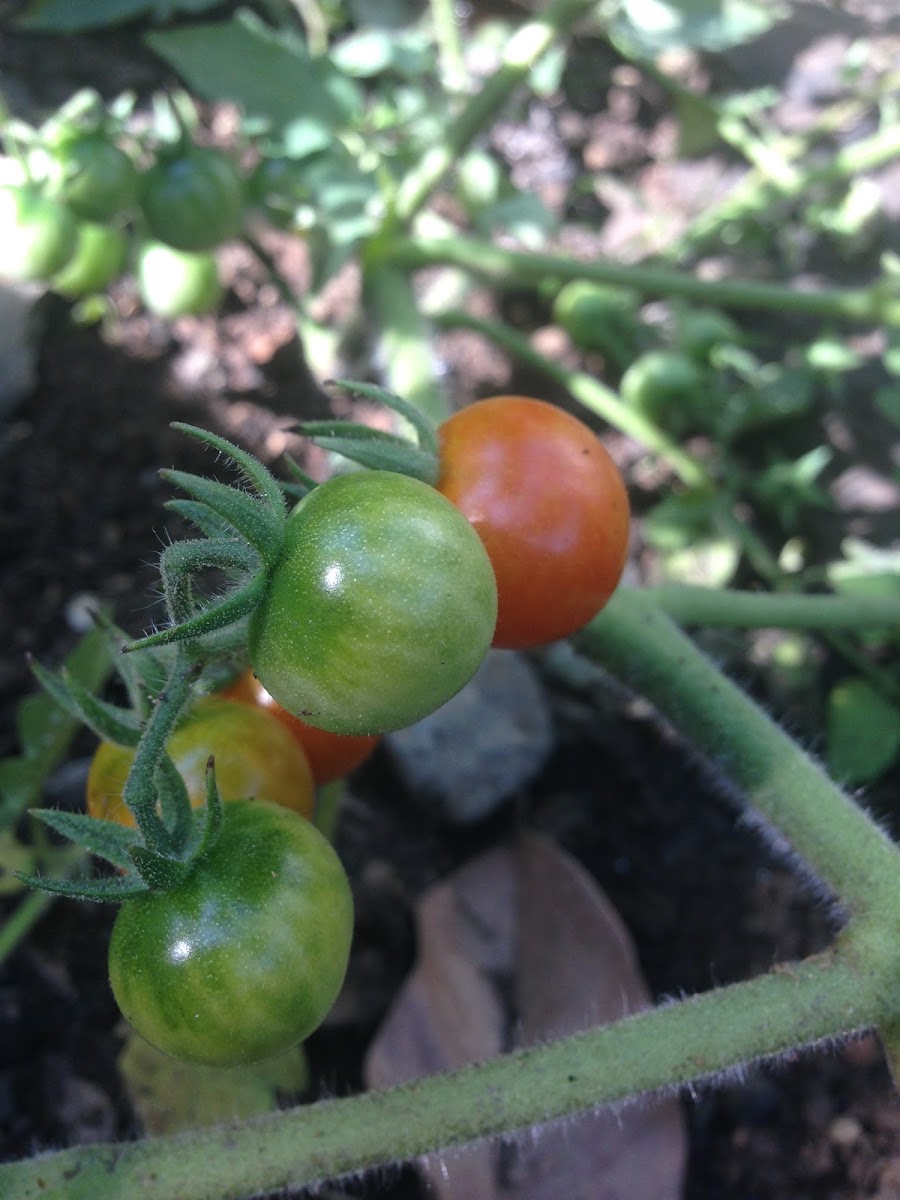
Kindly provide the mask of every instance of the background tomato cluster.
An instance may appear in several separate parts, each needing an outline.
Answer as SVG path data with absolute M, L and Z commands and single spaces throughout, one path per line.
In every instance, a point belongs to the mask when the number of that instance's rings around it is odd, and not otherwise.
M 184 127 L 176 140 L 162 142 L 150 135 L 140 139 L 102 106 L 91 104 L 92 93 L 83 93 L 89 111 L 68 115 L 65 107 L 38 129 L 25 128 L 25 144 L 11 143 L 17 154 L 7 163 L 10 180 L 0 187 L 0 277 L 12 282 L 42 282 L 72 301 L 101 295 L 129 269 L 135 273 L 142 302 L 150 312 L 167 319 L 216 310 L 223 294 L 215 252 L 222 244 L 240 236 L 250 213 L 281 224 L 296 202 L 301 184 L 286 159 L 257 156 L 256 166 L 245 171 L 234 154 L 196 142 Z

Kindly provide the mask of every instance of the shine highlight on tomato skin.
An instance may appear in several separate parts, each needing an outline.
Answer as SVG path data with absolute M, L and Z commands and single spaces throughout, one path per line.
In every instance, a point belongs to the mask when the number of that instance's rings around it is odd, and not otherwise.
M 501 396 L 477 402 L 457 412 L 439 427 L 440 473 L 436 487 L 469 519 L 485 546 L 495 572 L 498 591 L 498 620 L 492 645 L 505 648 L 525 648 L 552 642 L 576 632 L 599 612 L 619 583 L 627 553 L 630 513 L 627 492 L 617 468 L 596 435 L 577 418 L 552 405 L 529 397 Z

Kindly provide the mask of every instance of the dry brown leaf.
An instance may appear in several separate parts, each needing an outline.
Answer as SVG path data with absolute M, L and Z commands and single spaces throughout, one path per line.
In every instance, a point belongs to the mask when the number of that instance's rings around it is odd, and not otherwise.
M 419 959 L 372 1045 L 365 1065 L 368 1086 L 379 1088 L 495 1056 L 511 1045 L 528 1045 L 611 1021 L 649 1004 L 630 939 L 613 907 L 583 868 L 548 839 L 526 833 L 515 842 L 476 859 L 424 895 L 418 910 Z M 438 1200 L 675 1200 L 680 1195 L 685 1156 L 684 1122 L 676 1101 L 614 1113 L 603 1111 L 568 1119 L 504 1143 L 486 1143 L 422 1159 L 422 1168 Z

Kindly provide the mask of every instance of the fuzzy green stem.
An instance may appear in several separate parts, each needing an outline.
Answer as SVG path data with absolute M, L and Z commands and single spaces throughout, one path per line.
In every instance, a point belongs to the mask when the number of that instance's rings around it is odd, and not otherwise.
M 839 150 L 822 165 L 799 169 L 789 184 L 784 179 L 777 185 L 760 170 L 755 170 L 718 205 L 703 212 L 685 232 L 671 252 L 662 251 L 665 256 L 679 256 L 703 243 L 718 237 L 724 226 L 741 221 L 771 206 L 774 199 L 794 199 L 816 186 L 852 179 L 885 164 L 900 155 L 900 126 L 889 121 L 872 136 L 853 143 Z M 846 108 L 842 106 L 836 110 L 846 124 Z
M 501 1057 L 487 1063 L 380 1092 L 298 1108 L 236 1128 L 219 1128 L 119 1145 L 80 1147 L 0 1167 L 0 1193 L 24 1200 L 115 1200 L 126 1195 L 148 1200 L 227 1200 L 305 1185 L 494 1134 L 521 1129 L 618 1100 L 716 1076 L 729 1068 L 804 1044 L 869 1027 L 888 1012 L 887 987 L 877 966 L 864 976 L 842 955 L 827 954 L 747 982 L 725 987 L 545 1045 Z
M 752 592 L 677 584 L 664 584 L 646 591 L 673 620 L 683 625 L 724 626 L 748 628 L 777 627 L 787 629 L 856 629 L 860 627 L 900 626 L 900 602 L 890 599 L 823 594 Z
M 439 423 L 449 415 L 447 400 L 436 381 L 437 373 L 429 324 L 423 315 L 409 276 L 381 258 L 374 244 L 364 261 L 364 291 L 367 310 L 378 327 L 378 346 L 384 379 L 389 390 L 411 402 L 435 423 Z
M 157 769 L 165 750 L 165 744 L 192 697 L 191 684 L 197 673 L 196 666 L 184 651 L 180 650 L 173 669 L 144 729 L 123 789 L 123 799 L 133 814 L 148 849 L 165 853 L 173 850 L 177 853 L 182 847 L 170 846 L 171 838 L 157 813 Z M 179 824 L 185 828 L 190 828 L 189 801 L 186 792 L 177 799 L 189 808 Z
M 900 910 L 900 850 L 754 702 L 729 681 L 659 608 L 651 596 L 635 589 L 621 588 L 604 611 L 579 637 L 579 644 L 602 665 L 652 702 L 700 751 L 708 755 L 760 813 L 855 914 Z
M 882 292 L 878 287 L 859 289 L 822 288 L 804 291 L 789 285 L 737 279 L 709 281 L 674 269 L 593 260 L 584 263 L 560 254 L 510 251 L 473 238 L 450 237 L 433 239 L 398 239 L 390 245 L 391 260 L 410 269 L 439 264 L 457 266 L 499 287 L 513 283 L 538 285 L 554 278 L 561 282 L 579 279 L 628 287 L 647 296 L 678 297 L 704 305 L 774 311 L 823 319 L 900 326 L 900 298 Z
M 585 373 L 569 369 L 547 358 L 533 347 L 527 338 L 504 323 L 484 320 L 455 310 L 440 315 L 439 324 L 445 328 L 466 328 L 480 333 L 525 364 L 544 373 L 566 390 L 583 406 L 623 432 L 634 438 L 665 459 L 685 485 L 702 489 L 712 489 L 713 482 L 703 465 L 684 451 L 645 416 L 625 403 L 616 392 Z
M 430 0 L 431 15 L 437 44 L 443 88 L 451 93 L 462 91 L 467 79 L 465 65 L 455 12 L 456 7 L 455 0 Z
M 551 0 L 538 18 L 519 27 L 507 43 L 500 66 L 468 101 L 451 126 L 444 141 L 424 155 L 418 167 L 407 175 L 396 192 L 390 224 L 393 228 L 407 223 L 420 211 L 444 176 L 469 147 L 482 130 L 490 126 L 506 103 L 554 41 L 591 9 L 594 0 Z

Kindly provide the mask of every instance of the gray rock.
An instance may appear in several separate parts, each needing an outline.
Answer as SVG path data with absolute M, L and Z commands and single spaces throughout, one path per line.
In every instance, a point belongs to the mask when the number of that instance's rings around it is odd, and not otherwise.
M 468 685 L 438 711 L 411 727 L 389 735 L 385 742 L 408 789 L 423 803 L 435 806 L 445 820 L 458 824 L 471 824 L 492 814 L 538 773 L 549 755 L 554 740 L 549 706 L 536 671 L 524 657 L 511 651 L 490 651 L 482 667 Z

